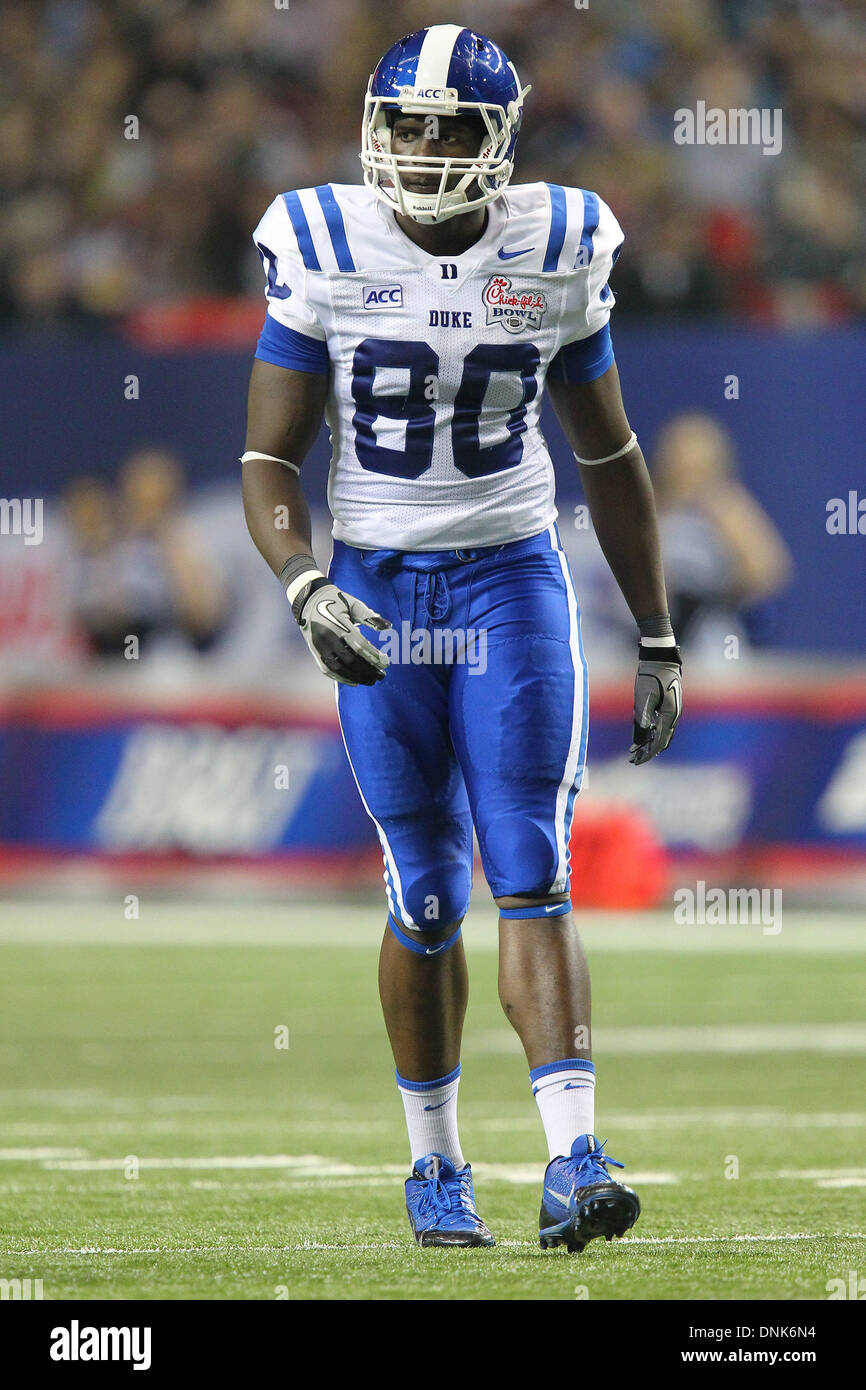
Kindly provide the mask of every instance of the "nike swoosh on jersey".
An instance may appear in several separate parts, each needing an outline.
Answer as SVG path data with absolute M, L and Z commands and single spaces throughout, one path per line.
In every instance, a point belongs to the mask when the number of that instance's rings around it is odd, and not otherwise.
M 512 251 L 506 251 L 505 248 L 499 247 L 498 256 L 500 260 L 507 260 L 528 254 L 536 248 L 533 247 Z

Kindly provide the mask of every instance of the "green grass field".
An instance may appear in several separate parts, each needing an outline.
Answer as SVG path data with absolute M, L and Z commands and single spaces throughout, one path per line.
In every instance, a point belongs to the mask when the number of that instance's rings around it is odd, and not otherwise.
M 0 907 L 0 1226 L 0 1279 L 42 1279 L 45 1299 L 728 1299 L 825 1299 L 828 1280 L 866 1274 L 866 933 L 862 919 L 787 914 L 779 936 L 763 936 L 760 927 L 675 927 L 668 916 L 588 918 L 583 929 L 593 968 L 598 1131 L 642 1197 L 643 1215 L 631 1235 L 610 1245 L 595 1241 L 580 1257 L 538 1249 L 536 1223 L 545 1152 L 523 1058 L 496 1000 L 495 916 L 481 904 L 466 923 L 472 985 L 461 1086 L 461 1135 L 475 1173 L 479 1208 L 500 1242 L 495 1250 L 419 1252 L 411 1241 L 401 1193 L 409 1154 L 374 982 L 383 912 L 366 908 L 187 905 L 142 901 L 139 921 L 125 921 L 122 904 L 8 903 Z M 274 1046 L 284 1026 L 289 1047 Z

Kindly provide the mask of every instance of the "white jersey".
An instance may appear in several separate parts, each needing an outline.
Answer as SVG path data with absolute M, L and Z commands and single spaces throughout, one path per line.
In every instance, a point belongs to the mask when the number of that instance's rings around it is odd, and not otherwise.
M 595 335 L 606 325 L 615 299 L 606 282 L 624 236 L 615 217 L 601 198 L 582 190 L 535 183 L 512 187 L 489 205 L 488 224 L 482 238 L 460 256 L 432 256 L 413 243 L 369 188 L 334 184 L 280 195 L 271 204 L 253 235 L 268 274 L 267 311 L 277 324 L 326 345 L 331 375 L 326 413 L 332 444 L 329 495 L 334 537 L 353 546 L 418 551 L 484 546 L 523 538 L 545 529 L 556 518 L 553 466 L 538 422 L 547 367 L 564 345 Z

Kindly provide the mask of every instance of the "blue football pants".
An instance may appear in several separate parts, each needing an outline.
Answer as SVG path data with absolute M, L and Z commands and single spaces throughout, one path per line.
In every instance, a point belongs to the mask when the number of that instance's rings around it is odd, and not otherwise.
M 346 749 L 365 807 L 375 823 L 382 847 L 389 910 L 404 930 L 440 929 L 459 921 L 467 910 L 472 879 L 474 825 L 486 878 L 493 896 L 567 894 L 569 886 L 569 840 L 573 807 L 584 769 L 588 718 L 586 667 L 581 643 L 579 609 L 555 525 L 522 541 L 480 549 L 416 553 L 363 550 L 335 541 L 329 576 L 337 586 L 362 600 L 392 623 L 388 633 L 363 632 L 392 658 L 385 679 L 373 686 L 337 686 L 337 704 Z

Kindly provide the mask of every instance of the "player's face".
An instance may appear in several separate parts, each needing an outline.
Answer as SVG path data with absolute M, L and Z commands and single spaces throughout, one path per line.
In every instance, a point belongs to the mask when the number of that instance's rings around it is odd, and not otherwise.
M 394 118 L 391 141 L 392 153 L 402 156 L 467 159 L 474 159 L 479 153 L 484 133 L 479 124 L 461 117 L 399 115 Z M 432 168 L 427 172 L 411 171 L 402 172 L 402 183 L 409 192 L 422 195 L 437 193 L 441 175 Z M 449 190 L 456 186 L 463 174 L 458 172 L 449 176 L 446 186 Z

